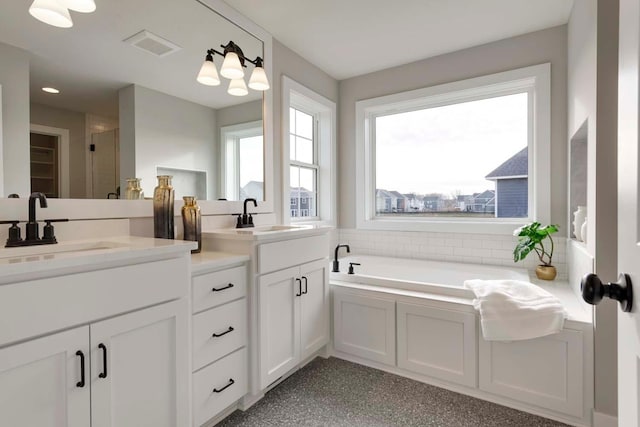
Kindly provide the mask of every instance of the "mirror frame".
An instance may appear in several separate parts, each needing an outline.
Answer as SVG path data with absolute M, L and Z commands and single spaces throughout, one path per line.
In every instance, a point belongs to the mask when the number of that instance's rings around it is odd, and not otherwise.
M 271 34 L 221 0 L 192 0 L 198 2 L 255 37 L 263 43 L 264 68 L 272 87 L 263 93 L 263 129 L 264 159 L 264 201 L 251 211 L 261 213 L 274 213 L 274 172 L 273 168 L 274 154 L 274 137 L 273 116 L 274 112 L 273 79 L 273 40 Z M 153 216 L 152 200 L 63 199 L 49 199 L 48 218 L 66 218 L 74 220 L 90 219 L 139 218 Z M 242 212 L 243 201 L 220 201 L 198 200 L 202 215 L 222 215 Z M 26 220 L 28 215 L 25 199 L 11 199 L 0 197 L 0 210 L 3 219 Z M 175 214 L 179 216 L 182 203 L 176 199 Z M 2 158 L 2 135 L 0 131 L 0 166 Z M 0 176 L 0 183 L 3 183 L 4 171 Z

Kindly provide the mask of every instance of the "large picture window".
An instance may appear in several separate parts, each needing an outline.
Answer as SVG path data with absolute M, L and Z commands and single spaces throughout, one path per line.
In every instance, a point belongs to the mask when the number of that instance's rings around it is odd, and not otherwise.
M 357 164 L 357 195 L 360 199 L 356 205 L 359 227 L 379 229 L 419 229 L 444 231 L 509 230 L 512 224 L 534 219 L 547 220 L 549 212 L 549 65 L 545 64 L 517 70 L 356 102 L 358 159 Z

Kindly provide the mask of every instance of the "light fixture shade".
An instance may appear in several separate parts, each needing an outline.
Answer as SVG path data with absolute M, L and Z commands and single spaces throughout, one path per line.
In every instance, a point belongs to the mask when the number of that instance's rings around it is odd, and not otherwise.
M 251 75 L 248 86 L 252 89 L 259 91 L 267 91 L 270 87 L 265 71 L 262 67 L 255 67 Z
M 203 64 L 197 77 L 197 81 L 203 85 L 214 86 L 220 85 L 220 79 L 214 62 L 209 60 L 205 60 Z
M 50 25 L 62 28 L 69 28 L 73 26 L 73 23 L 70 16 L 69 10 L 60 3 L 59 0 L 34 0 L 29 9 L 29 12 L 32 16 L 40 21 Z
M 67 8 L 74 11 L 84 13 L 90 13 L 96 11 L 96 5 L 94 0 L 59 0 L 60 3 Z
M 244 81 L 244 79 L 240 78 L 238 79 L 232 79 L 229 85 L 228 92 L 230 95 L 237 96 L 244 96 L 248 94 L 248 90 L 246 85 Z
M 238 56 L 235 52 L 226 52 L 225 58 L 221 67 L 220 74 L 224 77 L 231 79 L 240 79 L 244 78 L 244 72 Z

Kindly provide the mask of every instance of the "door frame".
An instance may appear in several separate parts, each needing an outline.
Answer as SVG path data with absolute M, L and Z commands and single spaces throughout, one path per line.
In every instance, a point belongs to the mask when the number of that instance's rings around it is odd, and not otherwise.
M 30 123 L 30 133 L 34 133 L 59 137 L 58 138 L 58 168 L 59 190 L 59 198 L 70 198 L 70 188 L 69 169 L 70 163 L 69 159 L 70 143 L 70 137 L 68 129 L 54 127 Z

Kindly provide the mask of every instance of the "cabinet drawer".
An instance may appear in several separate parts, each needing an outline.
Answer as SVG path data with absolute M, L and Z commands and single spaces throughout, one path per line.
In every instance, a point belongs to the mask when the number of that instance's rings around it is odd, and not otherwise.
M 227 302 L 242 297 L 246 296 L 246 290 L 247 274 L 245 266 L 228 269 L 193 277 L 192 281 L 193 291 L 193 312 L 195 313 Z
M 329 254 L 329 240 L 328 235 L 324 235 L 314 236 L 263 244 L 258 246 L 258 273 L 262 274 L 282 269 L 327 257 Z
M 206 422 L 239 399 L 247 393 L 247 373 L 246 350 L 244 348 L 193 374 L 193 403 L 194 425 L 199 426 Z
M 193 322 L 193 369 L 196 370 L 209 363 L 245 345 L 247 341 L 247 323 L 246 298 L 194 315 Z M 214 338 L 214 334 L 219 335 Z

